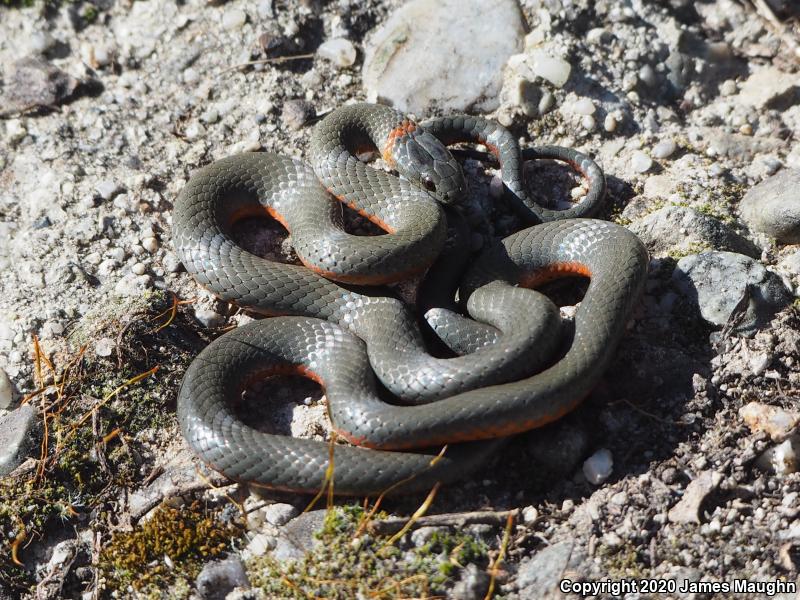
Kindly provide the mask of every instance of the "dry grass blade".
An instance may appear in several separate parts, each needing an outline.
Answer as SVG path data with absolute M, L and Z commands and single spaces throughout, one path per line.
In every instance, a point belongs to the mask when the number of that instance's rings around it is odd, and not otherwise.
M 334 461 L 334 448 L 337 437 L 335 431 L 331 436 L 329 447 L 329 460 L 326 469 L 323 484 L 320 490 L 303 511 L 305 513 L 311 511 L 323 494 L 327 493 L 327 508 L 330 509 L 333 505 L 333 493 Z
M 422 504 L 409 519 L 406 525 L 386 542 L 383 547 L 384 549 L 391 546 L 404 536 L 412 527 L 415 522 L 425 514 L 430 507 L 442 483 L 437 482 L 433 487 Z
M 491 600 L 494 593 L 496 578 L 499 571 L 499 567 L 504 559 L 509 542 L 512 528 L 513 526 L 515 514 L 510 512 L 508 516 L 503 538 L 497 555 L 490 568 L 490 582 L 484 600 Z

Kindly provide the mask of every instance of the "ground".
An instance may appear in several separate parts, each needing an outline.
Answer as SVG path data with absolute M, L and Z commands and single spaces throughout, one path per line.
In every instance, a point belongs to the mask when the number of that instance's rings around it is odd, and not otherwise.
M 669 582 L 794 582 L 798 579 L 800 482 L 792 452 L 779 444 L 799 445 L 789 431 L 774 435 L 739 414 L 749 402 L 797 412 L 800 352 L 799 249 L 749 228 L 738 208 L 745 194 L 774 174 L 800 167 L 797 40 L 791 3 L 723 0 L 717 2 L 545 0 L 520 2 L 527 35 L 516 52 L 529 57 L 542 50 L 570 67 L 567 80 L 540 71 L 520 84 L 527 67 L 510 60 L 490 116 L 509 126 L 523 143 L 572 145 L 597 158 L 606 172 L 610 196 L 604 216 L 638 232 L 652 254 L 645 296 L 600 386 L 575 411 L 559 422 L 511 441 L 491 465 L 460 485 L 441 488 L 426 512 L 430 516 L 481 511 L 478 521 L 461 527 L 422 520 L 397 540 L 370 527 L 393 516 L 409 518 L 425 496 L 386 500 L 369 519 L 359 500 L 320 501 L 306 514 L 309 497 L 274 493 L 254 495 L 199 465 L 180 436 L 174 409 L 179 381 L 192 359 L 211 339 L 252 318 L 212 298 L 181 267 L 170 242 L 172 205 L 194 169 L 245 149 L 304 157 L 315 118 L 350 100 L 372 100 L 361 73 L 377 29 L 404 4 L 399 1 L 115 2 L 16 3 L 0 2 L 0 63 L 3 67 L 0 139 L 0 367 L 10 380 L 12 400 L 0 416 L 31 413 L 18 467 L 0 481 L 0 527 L 7 551 L 0 565 L 0 597 L 216 597 L 201 586 L 208 563 L 239 555 L 251 587 L 230 597 L 413 597 L 500 598 L 559 597 L 558 581 L 657 579 L 664 593 L 627 593 L 626 597 L 764 597 L 759 591 L 676 593 Z M 738 252 L 765 266 L 786 298 L 746 336 L 734 322 L 713 324 L 677 282 L 685 260 L 719 250 Z M 324 439 L 324 399 L 315 385 L 288 379 L 270 382 L 259 392 L 276 398 L 271 426 Z M 467 210 L 477 248 L 520 225 L 495 196 L 497 172 L 470 160 L 465 164 L 473 195 Z M 258 253 L 293 257 L 280 227 L 246 223 L 236 235 Z M 530 174 L 546 199 L 569 200 L 574 180 L 561 168 L 547 167 Z M 317 53 L 323 41 L 346 37 L 357 51 L 354 65 L 339 65 Z M 16 62 L 30 55 L 58 68 L 44 84 L 35 78 L 45 67 L 34 61 L 27 76 Z M 288 538 L 307 521 L 320 532 L 286 551 Z M 739 301 L 722 281 L 713 291 L 722 303 Z M 611 472 L 593 481 L 593 468 L 610 454 Z M 611 597 L 607 589 L 584 596 Z

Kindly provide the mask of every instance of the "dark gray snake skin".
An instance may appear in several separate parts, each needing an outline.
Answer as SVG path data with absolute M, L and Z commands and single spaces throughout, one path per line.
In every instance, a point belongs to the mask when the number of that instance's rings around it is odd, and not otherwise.
M 334 111 L 317 126 L 311 142 L 311 165 L 269 153 L 244 154 L 215 162 L 194 174 L 174 204 L 173 243 L 184 265 L 199 283 L 221 298 L 265 315 L 297 315 L 257 321 L 219 337 L 196 358 L 184 377 L 178 400 L 178 415 L 184 437 L 206 463 L 231 478 L 273 488 L 316 492 L 323 484 L 329 457 L 329 444 L 262 433 L 243 424 L 230 408 L 250 380 L 272 374 L 302 374 L 324 386 L 333 427 L 352 443 L 380 450 L 335 445 L 334 463 L 335 492 L 345 494 L 377 494 L 402 481 L 405 492 L 462 477 L 493 453 L 504 437 L 548 423 L 573 409 L 597 382 L 609 362 L 645 280 L 648 254 L 635 236 L 613 223 L 576 217 L 595 213 L 605 193 L 603 173 L 590 159 L 570 149 L 547 148 L 521 152 L 510 132 L 489 120 L 466 116 L 437 119 L 420 126 L 388 107 L 358 104 Z M 444 359 L 429 355 L 413 316 L 399 300 L 360 288 L 342 286 L 330 279 L 361 285 L 394 281 L 426 269 L 437 259 L 445 240 L 445 220 L 440 204 L 457 204 L 466 187 L 459 167 L 440 140 L 449 143 L 463 141 L 485 144 L 499 159 L 508 197 L 528 222 L 545 222 L 521 231 L 486 249 L 463 276 L 458 296 L 478 325 L 447 309 L 435 315 L 451 346 L 465 355 Z M 557 158 L 572 163 L 590 182 L 588 198 L 569 211 L 548 211 L 526 197 L 520 173 L 521 161 L 532 156 Z M 240 217 L 266 211 L 286 225 L 303 266 L 278 263 L 250 254 L 233 241 L 229 228 Z M 578 273 L 590 276 L 590 285 L 579 307 L 569 349 L 560 359 L 555 355 L 561 344 L 559 310 L 547 297 L 531 288 L 547 278 Z M 383 228 L 388 235 L 360 238 L 343 232 L 340 209 L 330 193 Z M 365 165 L 355 155 L 374 146 L 402 179 Z M 373 371 L 382 384 L 407 406 L 390 405 L 379 398 Z M 456 442 L 440 461 L 430 464 L 440 446 Z

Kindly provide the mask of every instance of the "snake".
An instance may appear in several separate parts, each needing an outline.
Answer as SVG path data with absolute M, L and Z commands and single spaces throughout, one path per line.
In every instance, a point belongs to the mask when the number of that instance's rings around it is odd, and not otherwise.
M 512 132 L 492 120 L 470 115 L 441 116 L 419 123 L 384 105 L 357 103 L 338 108 L 321 120 L 312 132 L 308 162 L 268 152 L 246 153 L 218 160 L 193 173 L 176 200 L 173 213 L 173 245 L 183 265 L 202 287 L 221 299 L 270 318 L 259 319 L 223 334 L 202 350 L 187 369 L 178 392 L 177 413 L 182 435 L 203 462 L 231 479 L 258 487 L 315 493 L 333 481 L 335 494 L 372 495 L 398 490 L 410 492 L 461 479 L 485 463 L 510 436 L 550 423 L 575 408 L 596 384 L 608 366 L 645 284 L 648 253 L 635 235 L 619 225 L 594 218 L 605 199 L 605 177 L 596 162 L 574 149 L 546 145 L 522 150 Z M 447 146 L 458 143 L 482 144 L 498 159 L 504 198 L 527 227 L 488 246 L 474 259 L 462 248 L 447 253 L 448 221 L 468 192 L 463 172 Z M 237 401 L 252 382 L 274 375 L 301 375 L 322 386 L 333 428 L 349 445 L 271 434 L 244 423 L 235 410 Z M 588 191 L 583 201 L 562 212 L 541 205 L 527 190 L 523 164 L 542 157 L 567 162 L 588 180 Z M 287 228 L 300 265 L 259 257 L 237 244 L 232 228 L 241 218 L 267 214 Z M 433 289 L 448 307 L 429 309 L 426 315 L 451 354 L 443 357 L 430 354 L 414 313 L 383 286 L 428 272 L 421 287 Z M 536 288 L 553 278 L 579 275 L 590 279 L 571 326 L 563 324 L 558 307 Z M 381 228 L 383 235 L 359 236 L 344 231 L 342 204 Z M 362 160 L 364 152 L 377 152 L 387 169 L 376 168 Z

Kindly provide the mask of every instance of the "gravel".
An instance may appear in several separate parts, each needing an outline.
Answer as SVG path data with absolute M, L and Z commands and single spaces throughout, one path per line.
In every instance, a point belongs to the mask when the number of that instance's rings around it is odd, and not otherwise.
M 791 412 L 800 384 L 800 324 L 795 307 L 800 281 L 796 231 L 796 174 L 800 166 L 797 62 L 791 50 L 746 2 L 716 2 L 504 1 L 487 10 L 484 2 L 368 0 L 361 2 L 159 2 L 97 3 L 97 19 L 81 19 L 78 5 L 43 11 L 38 7 L 0 7 L 0 110 L 0 365 L 14 393 L 4 408 L 6 381 L 0 378 L 4 470 L 37 453 L 42 409 L 54 396 L 46 393 L 6 415 L 5 411 L 39 386 L 31 354 L 35 335 L 48 357 L 61 367 L 85 343 L 88 358 L 116 367 L 117 330 L 88 334 L 101 316 L 113 320 L 157 289 L 185 301 L 159 343 L 169 355 L 199 348 L 225 326 L 247 320 L 203 295 L 171 250 L 171 206 L 193 171 L 219 158 L 247 150 L 266 150 L 303 158 L 314 119 L 347 102 L 378 99 L 424 116 L 458 110 L 485 114 L 510 126 L 524 145 L 569 145 L 597 158 L 606 172 L 611 200 L 605 215 L 639 232 L 653 255 L 645 296 L 602 383 L 571 416 L 512 443 L 493 467 L 462 487 L 441 489 L 432 508 L 441 512 L 530 506 L 516 528 L 497 587 L 508 599 L 546 596 L 572 570 L 587 582 L 638 572 L 642 577 L 705 580 L 747 576 L 767 580 L 798 577 L 784 544 L 797 542 L 797 433 L 780 442 L 744 423 L 737 411 L 751 402 Z M 180 374 L 159 371 L 154 393 L 163 401 L 163 425 L 121 432 L 140 479 L 117 493 L 140 512 L 151 502 L 205 494 L 176 492 L 172 470 L 146 481 L 152 467 L 182 452 L 186 482 L 198 477 L 174 424 L 174 400 Z M 476 249 L 520 225 L 505 205 L 496 171 L 467 160 L 472 195 L 466 211 Z M 292 518 L 278 529 L 265 518 L 249 533 L 251 553 L 300 558 L 322 521 L 322 511 Z M 93 507 L 77 507 L 81 517 L 36 530 L 36 541 L 22 551 L 29 572 L 47 575 L 49 556 L 34 553 L 40 535 L 52 546 L 65 537 L 97 531 L 110 540 Z M 723 477 L 692 518 L 673 523 L 668 516 L 698 477 L 707 471 Z M 557 166 L 536 167 L 529 182 L 544 198 L 569 203 L 575 183 Z M 324 429 L 325 403 L 313 400 L 302 415 L 294 431 L 317 434 Z M 465 593 L 479 577 L 469 566 L 448 584 L 448 593 Z M 55 584 L 74 582 L 64 597 L 79 596 L 86 587 L 66 566 L 54 575 Z M 419 505 L 392 501 L 387 510 L 408 516 Z M 78 551 L 75 568 L 92 570 L 90 552 Z M 141 343 L 142 370 L 160 349 Z M 728 322 L 748 291 L 743 321 Z M 496 528 L 484 537 L 494 549 L 503 532 Z M 289 506 L 306 504 L 288 493 Z

